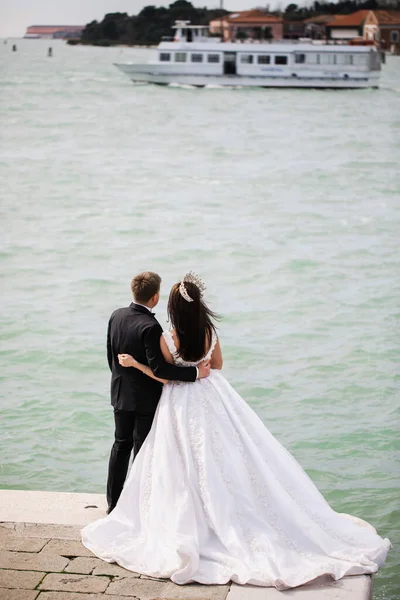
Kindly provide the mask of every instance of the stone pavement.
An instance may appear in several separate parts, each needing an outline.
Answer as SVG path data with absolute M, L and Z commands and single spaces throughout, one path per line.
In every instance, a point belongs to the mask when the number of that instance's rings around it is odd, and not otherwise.
M 193 600 L 285 600 L 291 598 L 302 600 L 322 600 L 329 598 L 340 600 L 364 600 L 370 597 L 371 586 L 370 577 L 352 577 L 335 583 L 322 581 L 318 584 L 281 592 L 274 589 L 232 585 L 212 586 L 196 585 L 178 586 L 169 581 L 152 579 L 126 570 L 114 564 L 106 563 L 94 557 L 80 542 L 80 526 L 1 522 L 0 527 L 0 600 Z
M 225 600 L 229 591 L 229 586 L 208 586 L 192 585 L 181 587 L 164 580 L 150 579 L 128 571 L 114 564 L 109 564 L 94 557 L 80 542 L 80 526 L 18 523 L 3 523 L 0 526 L 0 600 L 122 600 L 192 600 Z
M 282 592 L 273 589 L 232 584 L 220 586 L 190 585 L 178 586 L 169 581 L 152 579 L 99 560 L 82 545 L 80 539 L 80 528 L 105 514 L 105 495 L 9 490 L 0 490 L 0 600 L 371 600 L 372 580 L 369 576 L 348 577 L 336 582 L 322 578 L 308 585 Z

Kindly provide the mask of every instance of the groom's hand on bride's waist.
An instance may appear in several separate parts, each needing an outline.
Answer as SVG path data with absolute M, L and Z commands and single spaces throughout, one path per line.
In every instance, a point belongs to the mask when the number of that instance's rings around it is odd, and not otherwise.
M 197 369 L 198 370 L 197 379 L 208 377 L 210 373 L 210 361 L 208 360 L 209 361 L 204 361 L 198 364 Z

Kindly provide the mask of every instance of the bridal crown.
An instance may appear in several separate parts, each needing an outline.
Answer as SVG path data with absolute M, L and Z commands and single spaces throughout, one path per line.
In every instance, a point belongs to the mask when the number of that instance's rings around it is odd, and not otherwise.
M 188 302 L 193 302 L 193 300 L 188 293 L 186 288 L 185 283 L 191 283 L 199 289 L 200 294 L 201 298 L 206 288 L 205 284 L 199 277 L 199 276 L 192 271 L 185 274 L 181 282 L 179 287 L 179 291 L 182 297 Z

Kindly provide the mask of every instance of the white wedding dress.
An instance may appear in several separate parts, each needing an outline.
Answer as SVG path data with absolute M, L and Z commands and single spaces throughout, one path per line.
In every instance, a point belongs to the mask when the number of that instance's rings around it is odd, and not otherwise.
M 158 578 L 169 578 L 176 583 L 223 584 L 231 580 L 237 583 L 271 586 L 281 589 L 298 586 L 326 573 L 336 580 L 345 576 L 376 572 L 385 560 L 390 544 L 389 539 L 383 539 L 365 522 L 336 513 L 327 503 L 307 475 L 292 456 L 272 435 L 253 411 L 226 381 L 221 372 L 213 370 L 208 378 L 191 383 L 170 383 L 164 386 L 152 428 L 132 467 L 117 505 L 109 515 L 85 527 L 82 532 L 82 543 L 101 559 L 119 564 L 127 569 Z M 176 364 L 189 365 L 178 357 L 171 334 L 165 331 L 164 336 Z

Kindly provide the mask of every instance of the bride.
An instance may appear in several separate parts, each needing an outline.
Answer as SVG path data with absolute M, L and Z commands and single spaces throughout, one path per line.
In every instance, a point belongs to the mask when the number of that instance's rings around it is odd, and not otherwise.
M 337 513 L 329 506 L 302 468 L 284 447 L 277 441 L 247 404 L 221 375 L 222 355 L 211 312 L 203 300 L 204 283 L 195 275 L 190 273 L 172 287 L 168 304 L 168 313 L 173 329 L 163 333 L 160 343 L 165 360 L 182 366 L 195 365 L 204 359 L 210 360 L 212 370 L 209 377 L 188 383 L 166 381 L 151 430 L 132 467 L 116 507 L 109 515 L 82 529 L 82 543 L 101 559 L 152 577 L 169 578 L 176 583 L 224 584 L 230 581 L 282 589 L 296 587 L 323 575 L 338 579 L 344 576 L 375 573 L 384 562 L 390 545 L 389 539 L 382 539 L 371 526 L 357 518 Z M 121 366 L 135 368 L 156 379 L 149 368 L 128 355 L 118 355 Z

